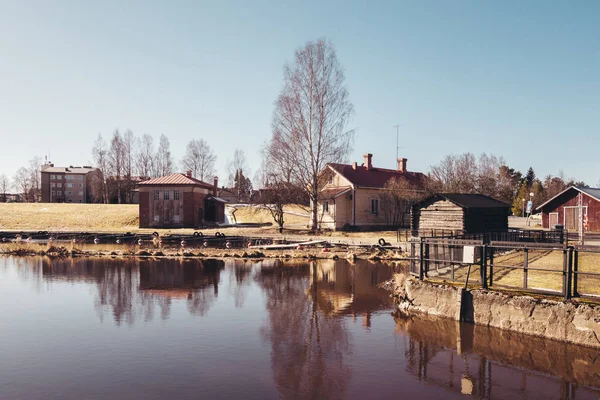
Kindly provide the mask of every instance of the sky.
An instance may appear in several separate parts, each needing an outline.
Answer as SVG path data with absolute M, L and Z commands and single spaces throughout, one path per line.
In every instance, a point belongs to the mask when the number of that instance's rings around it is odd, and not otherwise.
M 190 139 L 204 138 L 217 154 L 217 171 L 223 179 L 235 148 L 244 149 L 252 175 L 260 165 L 260 149 L 270 136 L 274 103 L 282 87 L 284 63 L 293 61 L 294 51 L 312 39 L 327 38 L 333 43 L 346 74 L 346 84 L 356 111 L 347 128 L 356 132 L 353 150 L 348 161 L 362 161 L 362 153 L 373 153 L 373 166 L 395 168 L 396 150 L 396 125 L 399 125 L 400 156 L 408 159 L 408 170 L 426 172 L 447 154 L 488 152 L 503 157 L 508 165 L 524 172 L 532 165 L 538 177 L 560 173 L 595 186 L 600 182 L 600 1 L 376 1 L 164 1 L 0 1 L 0 172 L 11 176 L 35 156 L 46 156 L 58 166 L 92 164 L 92 146 L 99 133 L 108 139 L 114 130 L 130 129 L 137 135 L 168 136 L 175 159 L 180 160 Z

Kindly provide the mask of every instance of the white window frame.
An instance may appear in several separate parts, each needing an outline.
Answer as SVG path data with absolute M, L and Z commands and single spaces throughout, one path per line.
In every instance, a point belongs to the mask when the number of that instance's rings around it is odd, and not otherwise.
M 173 200 L 180 200 L 180 191 L 178 190 L 174 190 L 173 193 Z
M 379 215 L 380 211 L 380 199 L 378 198 L 370 198 L 370 214 L 375 215 Z M 373 206 L 375 203 L 376 204 L 375 211 Z
M 50 174 L 50 179 L 52 180 L 56 180 L 56 175 L 52 174 L 51 176 Z
M 160 191 L 158 190 L 154 190 L 153 193 L 153 199 L 156 200 L 160 200 Z
M 170 192 L 167 190 L 165 190 L 163 194 L 163 199 L 166 200 L 170 200 Z

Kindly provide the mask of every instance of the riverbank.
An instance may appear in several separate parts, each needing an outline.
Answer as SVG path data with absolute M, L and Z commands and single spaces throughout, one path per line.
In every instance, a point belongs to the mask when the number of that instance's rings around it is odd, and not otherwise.
M 14 203 L 0 203 L 0 231 L 8 231 L 19 232 L 24 231 L 73 232 L 95 232 L 105 234 L 122 234 L 129 232 L 136 234 L 150 234 L 156 231 L 162 236 L 171 234 L 188 235 L 193 234 L 196 230 L 191 228 L 173 229 L 151 229 L 139 228 L 139 205 L 117 204 Z M 352 244 L 376 244 L 381 237 L 388 242 L 396 242 L 396 231 L 356 232 L 323 231 L 316 234 L 309 231 L 301 221 L 301 217 L 294 215 L 299 212 L 296 206 L 289 206 L 290 218 L 285 220 L 289 223 L 281 234 L 275 225 L 267 226 L 231 226 L 200 229 L 205 236 L 214 236 L 216 232 L 223 232 L 230 236 L 242 236 L 263 237 L 303 241 L 325 239 L 335 243 Z M 238 209 L 235 213 L 237 223 L 250 223 L 263 224 L 270 221 L 266 211 L 248 207 Z
M 134 245 L 82 245 L 74 243 L 65 246 L 52 244 L 19 242 L 20 243 L 0 243 L 0 255 L 66 257 L 96 257 L 100 256 L 117 257 L 168 258 L 229 258 L 252 259 L 306 259 L 310 260 L 323 259 L 346 259 L 350 261 L 361 259 L 375 262 L 384 261 L 405 262 L 406 253 L 391 249 L 359 247 L 351 248 L 345 246 L 323 247 L 305 247 L 286 249 L 274 249 L 230 248 L 164 247 L 154 247 Z
M 418 314 L 434 316 L 517 332 L 526 334 L 600 349 L 600 307 L 573 301 L 566 302 L 549 299 L 480 289 L 470 290 L 455 286 L 422 281 L 402 275 L 396 275 L 392 289 L 399 313 L 407 315 Z

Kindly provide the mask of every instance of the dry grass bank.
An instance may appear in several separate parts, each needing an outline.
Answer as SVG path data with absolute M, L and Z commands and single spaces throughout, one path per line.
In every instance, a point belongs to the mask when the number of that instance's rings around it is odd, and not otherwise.
M 139 229 L 138 205 L 69 204 L 41 203 L 0 203 L 0 230 L 9 231 L 29 231 L 118 232 L 150 233 L 156 230 L 162 234 L 191 234 L 194 229 Z M 322 239 L 360 244 L 375 244 L 380 237 L 391 243 L 396 243 L 396 231 L 362 232 L 334 232 L 326 231 L 314 236 L 307 228 L 309 220 L 306 209 L 296 205 L 286 206 L 285 231 L 280 235 L 269 212 L 251 207 L 243 207 L 238 209 L 235 214 L 238 223 L 274 223 L 270 226 L 260 227 L 237 227 L 201 229 L 204 234 L 211 235 L 218 231 L 224 232 L 228 235 L 261 236 L 292 238 Z
M 119 231 L 138 230 L 138 205 L 75 204 L 33 203 L 0 203 L 0 230 L 36 230 L 59 231 Z

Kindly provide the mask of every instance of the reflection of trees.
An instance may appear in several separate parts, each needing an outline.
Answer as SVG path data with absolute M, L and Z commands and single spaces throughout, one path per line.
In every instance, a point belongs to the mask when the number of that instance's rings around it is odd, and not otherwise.
M 349 337 L 341 318 L 323 314 L 318 308 L 316 286 L 311 287 L 309 277 L 311 269 L 307 263 L 281 268 L 275 264 L 271 267 L 263 266 L 256 278 L 266 295 L 269 318 L 264 330 L 264 335 L 272 344 L 272 367 L 275 381 L 282 397 L 288 399 L 320 399 L 343 398 L 352 371 L 344 363 L 344 359 L 350 352 Z
M 248 278 L 250 277 L 252 270 L 252 263 L 239 260 L 227 260 L 226 265 L 233 269 L 234 274 L 230 274 L 230 290 L 234 298 L 235 307 L 239 308 L 243 307 L 247 290 L 250 286 L 250 282 Z M 235 283 L 231 282 L 235 279 Z
M 193 315 L 205 315 L 218 294 L 218 285 L 223 264 L 221 260 L 192 260 L 170 259 L 154 260 L 124 259 L 43 259 L 43 275 L 46 280 L 83 281 L 96 284 L 97 291 L 94 302 L 96 311 L 102 320 L 106 312 L 111 313 L 118 326 L 122 323 L 132 324 L 138 319 L 153 320 L 157 307 L 162 319 L 168 319 L 173 299 L 186 300 L 188 311 Z

